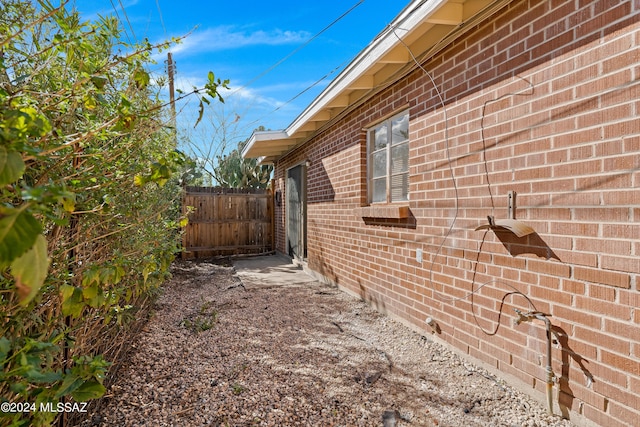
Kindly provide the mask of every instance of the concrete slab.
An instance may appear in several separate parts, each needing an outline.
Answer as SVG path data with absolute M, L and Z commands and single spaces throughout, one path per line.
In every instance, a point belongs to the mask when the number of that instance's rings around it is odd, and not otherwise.
M 317 283 L 315 279 L 303 271 L 302 267 L 292 262 L 291 258 L 279 254 L 273 255 L 247 258 L 234 260 L 233 263 L 236 273 L 246 288 L 259 288 L 279 286 L 286 287 Z

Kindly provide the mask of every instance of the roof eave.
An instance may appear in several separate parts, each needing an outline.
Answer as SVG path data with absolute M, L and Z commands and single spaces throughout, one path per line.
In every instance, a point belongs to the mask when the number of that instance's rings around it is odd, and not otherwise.
M 388 82 L 392 81 L 415 62 L 416 57 L 431 51 L 433 47 L 438 45 L 460 26 L 493 4 L 506 3 L 506 0 L 414 0 L 321 92 L 285 130 L 277 131 L 255 132 L 241 156 L 254 158 L 261 157 L 270 162 L 275 161 L 309 139 L 335 120 L 348 109 Z

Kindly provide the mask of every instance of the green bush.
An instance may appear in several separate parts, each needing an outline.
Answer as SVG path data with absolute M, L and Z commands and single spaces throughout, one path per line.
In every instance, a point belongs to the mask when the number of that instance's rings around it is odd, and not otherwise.
M 2 314 L 0 346 L 0 401 L 31 404 L 85 401 L 100 397 L 105 391 L 103 382 L 109 371 L 108 355 L 116 355 L 122 330 L 168 275 L 170 264 L 179 246 L 181 188 L 176 177 L 189 161 L 175 149 L 175 132 L 166 125 L 169 118 L 146 69 L 153 52 L 166 47 L 144 43 L 134 46 L 121 42 L 119 22 L 109 16 L 93 23 L 81 22 L 78 15 L 44 1 L 3 0 L 0 9 L 0 308 Z M 49 425 L 57 415 L 47 411 L 31 413 L 0 413 L 0 425 Z M 215 97 L 215 80 L 206 91 Z

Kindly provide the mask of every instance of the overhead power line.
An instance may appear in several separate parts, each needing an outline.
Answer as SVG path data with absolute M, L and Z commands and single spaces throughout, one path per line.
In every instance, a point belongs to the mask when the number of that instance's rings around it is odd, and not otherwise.
M 116 6 L 113 1 L 114 0 L 110 0 L 110 2 L 115 13 L 118 21 L 123 22 L 122 19 L 121 19 Z M 124 31 L 126 36 L 129 43 L 129 44 L 133 44 L 128 32 L 126 28 L 126 27 L 123 26 Z
M 231 95 L 249 86 L 256 81 L 263 77 L 270 72 L 308 45 L 314 40 L 333 26 L 344 18 L 366 0 L 360 0 L 349 9 L 317 33 L 284 57 L 242 86 L 231 93 Z
M 159 1 L 160 0 L 156 0 L 156 5 L 158 10 L 160 21 L 165 35 L 167 33 L 160 6 Z
M 123 4 L 121 0 L 118 0 L 119 3 L 126 21 L 130 30 L 135 41 L 137 41 L 137 38 L 134 31 L 127 14 Z

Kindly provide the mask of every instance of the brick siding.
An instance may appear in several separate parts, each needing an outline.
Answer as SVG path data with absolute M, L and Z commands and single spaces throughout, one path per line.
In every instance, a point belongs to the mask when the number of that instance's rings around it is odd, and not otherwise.
M 640 425 L 640 99 L 640 3 L 636 1 L 515 1 L 423 65 L 432 75 L 446 105 L 442 106 L 430 79 L 420 69 L 367 100 L 348 115 L 276 163 L 275 189 L 285 192 L 286 168 L 308 160 L 307 190 L 308 268 L 426 334 L 432 334 L 424 319 L 429 316 L 437 320 L 442 332 L 433 337 L 480 362 L 539 397 L 544 393 L 546 337 L 542 322 L 513 324 L 516 309 L 536 309 L 552 315 L 556 345 L 553 350 L 554 400 L 575 423 L 615 426 Z M 367 202 L 366 135 L 362 128 L 410 105 L 410 156 L 409 219 L 369 219 L 356 215 Z M 474 231 L 490 215 L 506 219 L 507 192 L 517 191 L 517 217 L 537 232 L 521 239 L 505 231 Z M 276 209 L 276 247 L 285 253 L 285 202 Z M 422 263 L 416 260 L 417 249 L 422 251 Z

